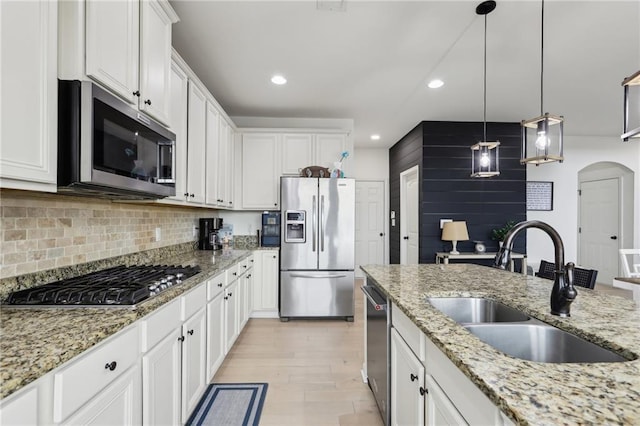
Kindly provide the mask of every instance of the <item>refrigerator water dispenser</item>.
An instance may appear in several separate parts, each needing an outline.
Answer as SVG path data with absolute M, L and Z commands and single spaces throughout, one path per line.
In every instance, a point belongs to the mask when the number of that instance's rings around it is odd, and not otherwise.
M 306 241 L 305 236 L 305 211 L 293 211 L 289 210 L 286 211 L 285 234 L 285 242 L 290 243 L 303 243 Z

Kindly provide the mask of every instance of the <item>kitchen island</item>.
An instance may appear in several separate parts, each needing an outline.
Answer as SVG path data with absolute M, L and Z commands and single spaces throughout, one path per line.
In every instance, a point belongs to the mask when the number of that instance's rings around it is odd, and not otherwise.
M 578 296 L 571 306 L 571 317 L 565 319 L 549 314 L 549 300 L 552 283 L 548 280 L 477 265 L 466 264 L 426 265 L 369 265 L 361 267 L 367 276 L 426 336 L 506 417 L 518 424 L 640 424 L 640 309 L 633 301 L 578 287 Z M 631 361 L 615 363 L 540 363 L 513 358 L 482 342 L 453 320 L 436 309 L 426 301 L 426 297 L 488 297 L 525 312 L 531 316 L 612 350 Z

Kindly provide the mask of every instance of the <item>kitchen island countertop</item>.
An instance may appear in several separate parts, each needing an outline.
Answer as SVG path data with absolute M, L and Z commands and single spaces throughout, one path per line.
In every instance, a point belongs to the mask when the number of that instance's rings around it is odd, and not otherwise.
M 508 417 L 518 424 L 640 424 L 640 308 L 631 300 L 609 295 L 578 287 L 578 297 L 571 305 L 571 318 L 560 318 L 549 313 L 549 300 L 552 282 L 544 279 L 472 264 L 424 265 L 368 265 L 362 267 L 368 278 L 373 280 L 382 290 L 471 381 Z M 425 297 L 489 297 L 521 310 L 536 318 L 613 350 L 631 361 L 617 363 L 559 364 L 534 362 L 513 358 L 485 344 L 447 316 L 439 312 L 426 301 Z
M 200 284 L 236 262 L 250 255 L 252 251 L 240 250 L 229 250 L 221 252 L 196 251 L 165 257 L 160 263 L 167 264 L 198 265 L 202 269 L 200 273 L 146 301 L 139 304 L 135 310 L 127 307 L 101 308 L 14 308 L 4 305 L 0 307 L 0 398 L 4 398 L 95 345 L 163 305 Z

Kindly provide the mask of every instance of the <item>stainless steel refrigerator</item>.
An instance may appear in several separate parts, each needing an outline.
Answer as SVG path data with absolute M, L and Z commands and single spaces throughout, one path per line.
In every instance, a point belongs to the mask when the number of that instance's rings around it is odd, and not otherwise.
M 351 179 L 281 177 L 281 216 L 280 317 L 284 322 L 291 317 L 344 317 L 348 320 L 353 321 L 354 309 L 355 219 L 355 181 Z

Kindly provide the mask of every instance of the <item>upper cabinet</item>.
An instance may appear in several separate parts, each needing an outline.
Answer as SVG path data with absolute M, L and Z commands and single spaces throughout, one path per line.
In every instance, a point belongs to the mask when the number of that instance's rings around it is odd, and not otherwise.
M 1 71 L 0 76 L 0 163 L 0 187 L 55 192 L 57 179 L 57 47 L 58 6 L 56 1 L 43 0 L 39 1 L 0 1 L 0 38 L 2 45 L 0 52 Z
M 203 90 L 192 81 L 189 82 L 188 111 L 187 180 L 186 193 L 185 191 L 186 200 L 191 203 L 202 204 L 205 200 L 205 167 L 207 108 L 206 96 Z
M 86 1 L 63 1 L 60 8 L 61 30 L 60 63 L 60 79 L 82 79 L 86 76 L 99 82 L 119 96 L 164 124 L 169 124 L 170 105 L 171 53 L 171 25 L 179 20 L 167 0 L 130 0 L 110 1 L 88 0 Z
M 172 62 L 170 84 L 171 89 L 170 94 L 170 100 L 169 121 L 171 124 L 170 129 L 176 135 L 175 156 L 175 196 L 171 197 L 167 201 L 175 202 L 176 201 L 181 202 L 185 200 L 187 176 L 187 121 L 188 99 L 188 78 L 186 72 L 184 71 L 181 58 L 176 55 Z

